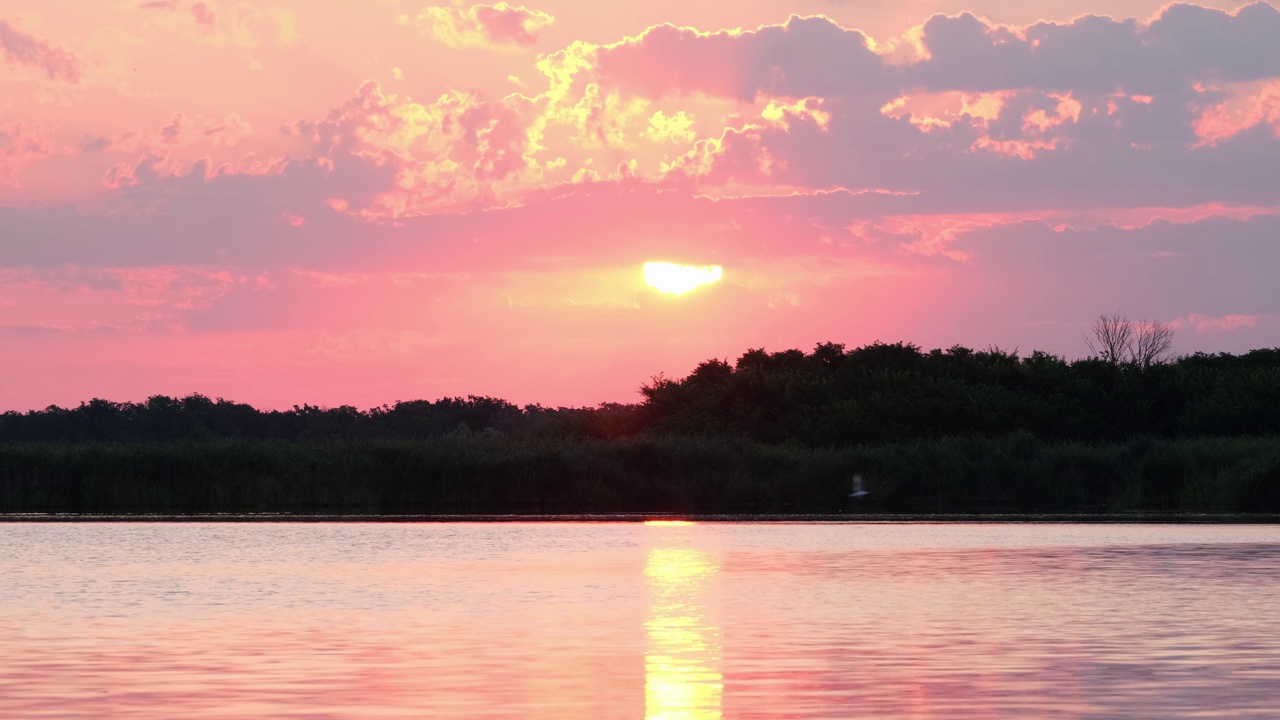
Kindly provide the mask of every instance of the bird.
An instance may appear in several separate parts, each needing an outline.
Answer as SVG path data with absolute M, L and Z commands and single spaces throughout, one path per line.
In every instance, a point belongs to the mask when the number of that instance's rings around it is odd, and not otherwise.
M 849 496 L 851 498 L 859 498 L 867 496 L 870 493 L 864 489 L 863 477 L 859 472 L 852 475 L 852 491 Z

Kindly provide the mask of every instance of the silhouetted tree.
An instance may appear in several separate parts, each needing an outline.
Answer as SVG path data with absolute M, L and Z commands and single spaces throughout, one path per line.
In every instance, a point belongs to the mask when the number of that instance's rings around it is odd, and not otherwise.
M 1133 339 L 1133 324 L 1127 317 L 1117 313 L 1100 315 L 1090 326 L 1083 338 L 1091 353 L 1101 360 L 1114 364 L 1123 362 L 1130 349 Z
M 1157 321 L 1140 320 L 1135 322 L 1118 313 L 1100 315 L 1093 323 L 1083 337 L 1091 352 L 1098 358 L 1113 364 L 1128 362 L 1145 369 L 1162 361 L 1172 348 L 1174 328 L 1168 324 Z
M 1175 330 L 1164 322 L 1141 320 L 1135 326 L 1130 354 L 1130 359 L 1141 367 L 1145 368 L 1162 361 L 1171 349 Z
M 926 352 L 914 345 L 877 343 L 849 350 L 834 342 L 817 345 L 812 351 L 748 349 L 734 365 L 718 359 L 701 363 L 683 379 L 658 375 L 641 388 L 642 403 L 575 408 L 518 407 L 501 399 L 478 396 L 406 401 L 365 410 L 304 404 L 285 410 L 259 411 L 248 405 L 196 395 L 177 398 L 158 395 L 139 403 L 92 399 L 76 407 L 0 413 L 0 443 L 45 442 L 94 442 L 125 443 L 226 438 L 321 443 L 340 440 L 425 439 L 450 436 L 537 443 L 545 440 L 626 438 L 641 435 L 713 436 L 812 446 L 845 446 L 946 436 L 997 436 L 1020 431 L 1045 440 L 1117 441 L 1136 436 L 1187 437 L 1280 434 L 1280 348 L 1255 350 L 1242 355 L 1198 353 L 1166 361 L 1172 331 L 1158 323 L 1129 323 L 1131 345 L 1117 345 L 1114 353 L 1072 361 L 1038 351 L 1025 356 L 991 346 L 981 352 L 959 346 Z M 1123 317 L 1101 317 L 1123 339 Z

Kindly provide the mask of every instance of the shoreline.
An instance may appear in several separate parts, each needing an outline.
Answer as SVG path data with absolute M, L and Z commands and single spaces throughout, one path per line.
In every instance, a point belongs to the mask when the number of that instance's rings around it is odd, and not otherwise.
M 1014 523 L 1143 524 L 1280 524 L 1280 513 L 1224 513 L 1202 512 L 1168 513 L 761 513 L 712 513 L 708 514 L 648 513 L 475 513 L 404 514 L 372 513 L 271 513 L 0 513 L 0 524 L 43 523 L 311 523 L 634 523 L 671 521 L 697 523 Z

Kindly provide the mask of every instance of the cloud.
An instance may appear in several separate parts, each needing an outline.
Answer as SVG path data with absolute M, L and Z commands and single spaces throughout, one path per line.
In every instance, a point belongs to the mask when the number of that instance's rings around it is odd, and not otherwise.
M 711 96 L 752 107 L 757 115 L 744 114 L 716 137 L 701 140 L 667 167 L 706 188 L 889 189 L 917 193 L 933 202 L 936 211 L 999 210 L 1096 205 L 1191 205 L 1212 202 L 1265 203 L 1280 193 L 1280 178 L 1267 168 L 1280 159 L 1280 123 L 1273 85 L 1249 92 L 1250 85 L 1280 79 L 1280 46 L 1267 38 L 1280 37 L 1280 11 L 1262 2 L 1229 13 L 1187 5 L 1170 5 L 1149 22 L 1085 16 L 1069 22 L 1006 28 L 968 15 L 932 17 L 919 31 L 923 55 L 908 62 L 888 62 L 868 37 L 823 18 L 791 18 L 785 25 L 708 33 L 663 24 L 609 46 L 578 44 L 547 57 L 543 71 L 562 85 L 592 84 L 651 99 Z
M 881 97 L 915 90 L 981 92 L 1033 89 L 1058 93 L 1078 92 L 1159 95 L 1190 93 L 1196 81 L 1206 85 L 1260 80 L 1280 76 L 1280 10 L 1263 1 L 1229 12 L 1185 4 L 1171 4 L 1148 22 L 1087 14 L 1065 23 L 1043 22 L 1023 27 L 998 25 L 966 13 L 956 16 L 934 15 L 912 34 L 918 37 L 923 55 L 905 63 L 891 62 L 863 32 L 841 27 L 827 18 L 792 16 L 785 24 L 709 33 L 668 24 L 651 27 L 637 36 L 604 46 L 581 44 L 565 52 L 586 54 L 597 77 L 649 97 L 697 92 L 752 102 L 758 94 L 773 97 Z
M 1280 261 L 1280 247 L 1271 240 L 1280 229 L 1280 214 L 1268 213 L 1237 220 L 1214 216 L 1181 224 L 1160 220 L 1132 229 L 1105 224 L 1089 230 L 1054 229 L 1042 221 L 1031 220 L 976 228 L 956 238 L 955 245 L 969 254 L 976 279 L 996 284 L 989 286 L 992 308 L 1001 301 L 1024 311 L 1058 318 L 1085 317 L 1113 308 L 1122 308 L 1131 316 L 1171 321 L 1193 315 L 1211 317 L 1280 314 L 1280 297 L 1271 289 L 1270 268 Z M 1236 328 L 1251 327 L 1246 323 L 1237 323 Z
M 1245 328 L 1255 328 L 1261 320 L 1267 319 L 1267 316 L 1234 314 L 1221 316 L 1211 316 L 1196 314 L 1191 314 L 1176 319 L 1170 324 L 1177 328 L 1189 327 L 1198 333 L 1215 332 L 1229 332 Z
M 493 46 L 528 47 L 536 43 L 540 32 L 554 22 L 554 18 L 549 14 L 519 6 L 512 6 L 503 1 L 492 5 L 476 5 L 466 10 L 453 7 L 427 7 L 417 17 L 418 26 L 438 40 L 452 47 L 480 47 Z
M 1270 126 L 1280 137 L 1280 81 L 1273 81 L 1266 84 L 1259 92 L 1244 99 L 1237 98 L 1232 101 L 1225 101 L 1204 111 L 1193 123 L 1194 131 L 1201 145 L 1214 145 L 1225 139 L 1260 126 Z
M 490 98 L 481 93 L 452 90 L 429 103 L 385 92 L 376 82 L 365 82 L 349 101 L 318 118 L 291 123 L 287 130 L 312 145 L 305 156 L 281 159 L 274 167 L 316 168 L 339 193 L 316 200 L 371 219 L 522 203 L 530 192 L 560 183 L 636 179 L 714 196 L 850 190 L 899 193 L 909 213 L 1004 212 L 1108 206 L 1192 206 L 1210 203 L 1267 204 L 1280 190 L 1280 180 L 1271 169 L 1280 158 L 1274 88 L 1268 82 L 1271 47 L 1256 45 L 1254 32 L 1280 13 L 1260 3 L 1229 13 L 1174 4 L 1148 22 L 1086 16 L 1067 23 L 1008 28 L 966 15 L 933 17 L 920 28 L 921 56 L 887 63 L 883 44 L 820 17 L 793 17 L 784 24 L 709 33 L 664 24 L 607 46 L 576 43 L 537 62 L 550 87 L 539 95 Z M 176 115 L 156 138 L 135 137 L 131 146 L 142 155 L 109 172 L 109 186 L 130 189 L 130 203 L 147 197 L 172 165 L 157 162 L 174 147 L 211 137 L 214 146 L 229 145 L 249 131 L 235 115 L 217 123 Z M 1061 59 L 1100 56 L 1130 59 L 1155 94 L 1139 95 Z M 1177 43 L 1207 46 L 1201 68 L 1182 63 L 1177 83 L 1150 79 L 1189 56 Z M 1006 86 L 1024 81 L 1005 66 L 1008 59 L 1043 65 L 1040 87 Z M 523 10 L 496 4 L 452 11 L 454 17 L 486 17 L 481 9 Z M 341 178 L 345 173 L 378 181 L 363 190 Z M 1114 72 L 1109 61 L 1096 72 Z
M 204 2 L 196 2 L 191 7 L 191 14 L 198 28 L 206 32 L 212 32 L 216 30 L 217 24 L 216 14 L 208 4 Z
M 116 189 L 136 187 L 143 184 L 153 185 L 158 181 L 177 173 L 177 166 L 169 162 L 169 155 L 161 151 L 147 151 L 136 163 L 124 162 L 117 163 L 108 168 L 103 178 L 103 185 L 109 189 Z
M 665 143 L 669 142 L 678 143 L 688 143 L 694 139 L 695 134 L 692 128 L 693 120 L 682 110 L 670 115 L 665 114 L 662 110 L 658 110 L 649 118 L 649 126 L 645 132 L 645 136 L 656 142 Z
M 586 56 L 585 66 L 601 81 L 653 99 L 667 95 L 700 93 L 751 102 L 760 95 L 794 97 L 892 93 L 899 85 L 890 66 L 871 47 L 870 39 L 858 30 L 847 30 L 822 17 L 792 17 L 786 24 L 760 27 L 756 30 L 707 32 L 667 24 L 651 27 L 640 35 L 601 47 L 578 43 L 550 57 L 553 63 L 562 63 L 577 56 Z
M 61 152 L 43 133 L 19 123 L 5 126 L 0 125 L 0 187 L 21 187 L 17 173 L 25 165 L 35 160 L 56 155 Z
M 175 113 L 170 120 L 153 139 L 156 144 L 166 146 L 179 146 L 202 140 L 210 141 L 215 146 L 233 146 L 241 139 L 252 134 L 252 126 L 240 118 L 238 114 L 232 113 L 219 120 L 204 118 L 188 118 L 182 113 Z
M 201 42 L 213 44 L 230 44 L 245 47 L 255 47 L 272 40 L 282 46 L 291 46 L 296 40 L 295 15 L 292 11 L 277 7 L 260 8 L 248 3 L 241 2 L 224 9 L 222 18 L 210 3 L 202 1 L 187 4 L 180 0 L 150 0 L 140 4 L 139 8 L 144 10 L 179 11 L 185 9 Z
M 81 64 L 73 53 L 53 46 L 29 33 L 24 32 L 7 21 L 0 18 L 0 46 L 6 59 L 13 63 L 37 67 L 43 70 L 50 79 L 56 80 L 60 79 L 73 83 L 78 82 L 81 72 Z
M 474 92 L 449 91 L 428 105 L 382 91 L 381 84 L 369 80 L 360 86 L 355 96 L 320 120 L 293 122 L 284 131 L 309 139 L 317 156 L 337 160 L 350 156 L 359 163 L 376 163 L 395 178 L 390 187 L 378 187 L 381 194 L 376 203 L 361 206 L 368 214 L 399 216 L 476 205 L 483 207 L 503 201 L 498 198 L 504 187 L 534 181 L 542 171 L 530 154 L 537 145 L 539 119 L 548 102 L 515 94 L 494 101 Z
M 169 157 L 152 155 L 122 166 L 114 179 L 113 210 L 108 216 L 64 207 L 0 209 L 0 224 L 7 241 L 0 245 L 0 266 L 120 266 L 225 264 L 259 268 L 306 267 L 355 271 L 397 269 L 445 272 L 537 270 L 548 266 L 538 258 L 557 257 L 574 266 L 636 262 L 653 253 L 679 258 L 690 250 L 689 236 L 700 238 L 697 247 L 710 253 L 766 259 L 795 254 L 891 257 L 895 248 L 845 244 L 842 227 L 876 206 L 874 199 L 842 195 L 716 201 L 652 186 L 637 180 L 559 188 L 530 195 L 524 204 L 481 212 L 449 212 L 377 222 L 331 205 L 326 199 L 343 198 L 351 208 L 363 207 L 396 183 L 395 169 L 361 156 L 335 154 L 332 160 L 296 159 L 253 173 L 220 173 L 202 162 L 176 173 Z
M 935 16 L 923 24 L 921 38 L 929 57 L 908 67 L 907 81 L 931 90 L 946 89 L 975 92 L 1032 87 L 1048 91 L 1127 92 L 1146 96 L 1188 92 L 1195 81 L 1221 83 L 1253 80 L 1280 75 L 1280 49 L 1273 40 L 1280 32 L 1280 10 L 1260 1 L 1231 13 L 1190 4 L 1172 3 L 1147 23 L 1086 14 L 1067 23 L 1041 22 L 1021 29 L 995 25 L 966 14 L 955 17 Z

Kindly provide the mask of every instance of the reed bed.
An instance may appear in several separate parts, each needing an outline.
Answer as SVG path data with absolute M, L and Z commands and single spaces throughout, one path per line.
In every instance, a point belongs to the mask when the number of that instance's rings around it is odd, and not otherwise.
M 1076 512 L 1274 512 L 1280 510 L 1280 437 L 1251 437 L 1180 439 L 1141 438 L 1121 443 L 1047 442 L 1019 433 L 996 438 L 958 437 L 840 448 L 813 448 L 712 437 L 637 437 L 614 440 L 519 440 L 480 434 L 427 439 L 311 442 L 225 439 L 134 443 L 0 443 L 0 512 L 145 513 L 285 512 L 290 513 L 641 513 Z M 859 501 L 848 497 L 852 473 L 864 474 L 871 495 Z

